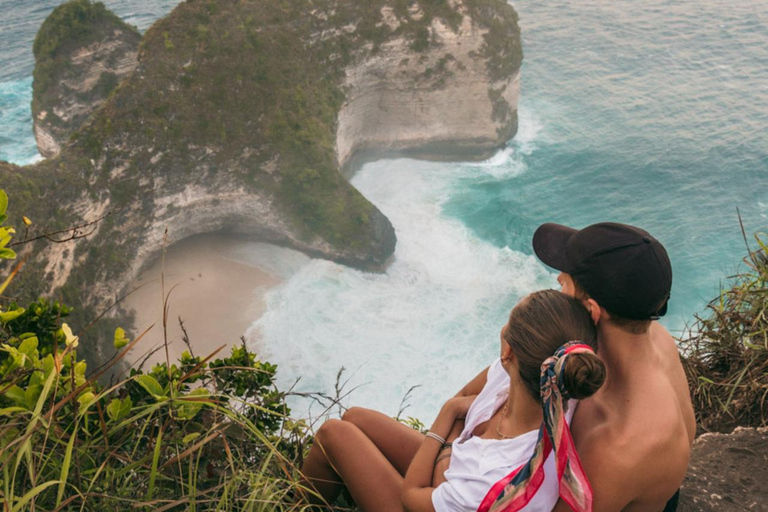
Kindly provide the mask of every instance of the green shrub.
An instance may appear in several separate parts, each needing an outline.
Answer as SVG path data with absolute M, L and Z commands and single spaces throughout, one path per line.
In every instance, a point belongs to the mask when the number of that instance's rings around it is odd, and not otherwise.
M 759 427 L 768 425 L 768 313 L 768 247 L 763 236 L 756 236 L 757 250 L 750 250 L 745 261 L 748 267 L 746 271 L 730 278 L 724 291 L 708 305 L 709 315 L 697 318 L 688 336 L 680 342 L 699 428 L 705 431 L 729 432 L 736 426 L 752 426 Z
M 136 39 L 140 37 L 136 28 L 127 24 L 106 8 L 102 2 L 93 2 L 89 0 L 71 0 L 55 8 L 41 26 L 35 38 L 33 49 L 36 63 L 33 86 L 34 91 L 33 108 L 35 112 L 47 109 L 56 99 L 50 90 L 54 89 L 62 71 L 70 68 L 71 63 L 65 56 L 73 48 L 86 45 L 90 42 L 102 40 L 116 28 L 135 35 Z M 102 74 L 97 85 L 97 91 L 105 96 L 118 85 L 115 75 L 109 76 Z
M 185 351 L 179 361 L 156 364 L 148 372 L 133 368 L 125 379 L 105 386 L 97 379 L 130 351 L 140 339 L 128 340 L 124 329 L 115 330 L 113 342 L 115 355 L 103 366 L 91 370 L 81 356 L 81 341 L 63 321 L 71 311 L 61 303 L 40 299 L 24 308 L 13 302 L 0 302 L 0 496 L 4 510 L 123 510 L 131 508 L 167 510 L 293 510 L 301 507 L 295 503 L 299 466 L 308 441 L 307 426 L 303 421 L 289 421 L 285 395 L 275 387 L 276 366 L 262 361 L 244 345 L 233 347 L 228 358 L 196 357 Z M 13 231 L 3 225 L 8 197 L 0 190 L 0 228 L 2 247 L 8 244 Z M 14 259 L 13 252 L 0 252 L 0 258 Z M 10 282 L 9 278 L 0 287 L 0 297 Z

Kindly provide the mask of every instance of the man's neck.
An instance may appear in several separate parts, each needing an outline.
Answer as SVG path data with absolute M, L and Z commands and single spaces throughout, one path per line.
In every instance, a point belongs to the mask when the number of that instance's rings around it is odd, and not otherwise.
M 638 370 L 655 365 L 657 360 L 657 355 L 651 340 L 650 330 L 642 334 L 633 334 L 607 321 L 602 321 L 598 326 L 598 355 L 607 367 L 604 389 L 610 389 L 626 385 L 632 377 L 638 375 Z

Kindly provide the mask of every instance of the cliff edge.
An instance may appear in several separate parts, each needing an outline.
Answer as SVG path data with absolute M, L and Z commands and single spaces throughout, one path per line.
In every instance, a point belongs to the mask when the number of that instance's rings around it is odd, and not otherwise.
M 768 493 L 768 428 L 748 428 L 738 427 L 730 434 L 712 433 L 700 435 L 695 442 L 688 473 L 681 489 L 679 508 L 679 512 L 742 512 L 746 511 L 763 512 L 768 511 L 768 503 L 764 500 Z
M 38 221 L 27 236 L 107 218 L 81 231 L 89 237 L 66 244 L 40 243 L 26 246 L 30 266 L 15 285 L 28 297 L 53 294 L 80 308 L 104 307 L 117 299 L 163 246 L 166 230 L 169 243 L 208 232 L 228 233 L 292 247 L 306 253 L 362 268 L 380 267 L 394 251 L 395 233 L 388 219 L 347 181 L 339 169 L 350 173 L 367 158 L 401 154 L 441 158 L 485 158 L 515 134 L 519 68 L 522 60 L 517 14 L 504 0 L 441 0 L 421 3 L 392 0 L 360 1 L 269 0 L 218 1 L 192 0 L 181 4 L 147 31 L 138 49 L 137 64 L 84 123 L 71 134 L 57 157 L 24 168 L 0 162 L 0 181 L 14 202 L 13 211 Z M 54 111 L 68 102 L 63 94 L 58 105 L 48 104 L 36 88 L 37 112 Z M 77 44 L 60 43 L 74 59 L 96 43 L 87 38 L 80 49 Z M 127 71 L 130 51 L 125 51 L 122 69 Z M 41 31 L 35 46 L 48 45 Z M 101 6 L 78 0 L 69 4 Z M 48 27 L 46 32 L 71 35 Z M 82 70 L 91 79 L 95 72 Z

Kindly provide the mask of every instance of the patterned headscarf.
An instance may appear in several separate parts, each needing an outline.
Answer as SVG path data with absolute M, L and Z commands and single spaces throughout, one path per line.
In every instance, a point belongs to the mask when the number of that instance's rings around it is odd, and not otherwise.
M 577 454 L 565 416 L 565 408 L 564 401 L 567 397 L 563 382 L 565 364 L 570 354 L 588 352 L 594 352 L 591 347 L 578 341 L 570 341 L 559 348 L 554 355 L 545 360 L 541 367 L 541 402 L 543 410 L 543 422 L 540 428 L 538 440 L 532 456 L 527 463 L 519 467 L 492 487 L 479 506 L 478 512 L 515 512 L 521 510 L 529 503 L 544 481 L 544 463 L 549 455 L 554 449 L 559 485 L 559 494 L 575 512 L 592 512 L 592 491 Z

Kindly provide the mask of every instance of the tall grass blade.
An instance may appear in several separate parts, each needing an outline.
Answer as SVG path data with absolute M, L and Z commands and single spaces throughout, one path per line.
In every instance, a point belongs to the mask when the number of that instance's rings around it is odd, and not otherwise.
M 74 428 L 66 448 L 61 471 L 59 488 L 57 494 L 56 507 L 59 507 L 63 499 L 69 472 L 72 460 L 72 454 L 75 442 L 78 432 L 78 423 L 76 420 Z
M 158 475 L 158 468 L 161 450 L 163 431 L 162 426 L 157 436 L 154 449 L 151 469 L 149 482 L 148 497 L 151 500 L 154 494 L 156 480 Z
M 21 511 L 24 507 L 28 503 L 32 500 L 37 496 L 48 488 L 59 483 L 60 482 L 56 480 L 48 481 L 33 488 L 29 491 L 22 497 L 19 500 L 11 509 L 11 512 L 16 512 Z

